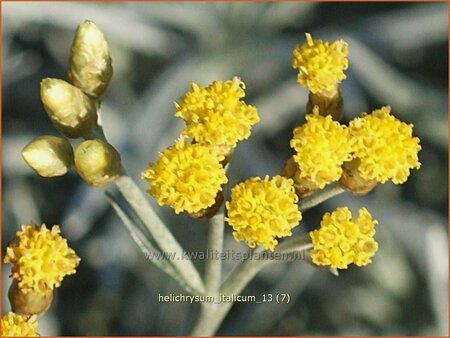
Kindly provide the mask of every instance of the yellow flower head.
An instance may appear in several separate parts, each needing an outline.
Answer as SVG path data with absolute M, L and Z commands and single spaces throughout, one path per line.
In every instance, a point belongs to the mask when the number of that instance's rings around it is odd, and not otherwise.
M 336 121 L 333 121 L 330 115 L 325 116 L 320 116 L 316 105 L 313 114 L 307 114 L 305 124 L 294 129 L 294 136 L 290 143 L 291 147 L 295 149 L 296 153 L 293 158 L 298 165 L 300 170 L 300 178 L 308 179 L 313 182 L 321 189 L 328 183 L 338 180 L 342 173 L 342 163 L 351 159 L 351 148 L 348 137 L 349 135 L 348 128 Z
M 352 214 L 347 207 L 341 207 L 330 213 L 326 213 L 323 217 L 319 229 L 309 233 L 312 239 L 313 247 L 310 252 L 313 263 L 320 266 L 329 266 L 333 268 L 346 269 L 352 262 L 358 266 L 364 266 L 371 263 L 371 259 L 374 255 L 378 248 L 378 243 L 374 240 L 376 220 L 373 220 L 371 215 L 366 208 L 359 208 L 359 217 L 355 220 L 352 219 Z
M 142 173 L 142 179 L 147 180 L 150 186 L 148 192 L 151 196 L 155 197 L 159 205 L 168 205 L 174 209 L 177 214 L 184 211 L 191 213 L 195 213 L 214 204 L 217 193 L 222 190 L 221 186 L 227 182 L 227 179 L 224 168 L 220 162 L 225 158 L 221 155 L 218 155 L 216 150 L 212 146 L 208 146 L 196 143 L 196 145 L 179 140 L 175 145 L 168 148 L 163 152 L 159 154 L 157 161 L 150 163 L 148 169 Z
M 245 241 L 249 247 L 253 248 L 257 245 L 263 245 L 266 250 L 273 250 L 279 242 L 275 239 L 292 235 L 291 229 L 297 226 L 302 217 L 297 205 L 298 198 L 295 192 L 292 180 L 277 175 L 271 179 L 267 176 L 263 179 L 257 177 L 251 178 L 235 186 L 231 191 L 231 200 L 226 202 L 226 206 L 228 214 L 226 220 L 232 227 L 234 231 L 233 235 L 236 241 Z
M 388 179 L 397 184 L 405 183 L 410 173 L 410 169 L 420 169 L 420 164 L 417 153 L 421 150 L 420 139 L 412 136 L 413 125 L 404 123 L 390 114 L 390 107 L 386 106 L 374 111 L 370 114 L 364 113 L 359 117 L 349 123 L 350 139 L 355 157 L 361 161 L 358 169 L 361 177 L 368 180 L 375 180 L 381 183 L 385 183 Z
M 32 225 L 23 225 L 20 230 L 16 233 L 16 238 L 7 248 L 4 263 L 13 263 L 11 277 L 18 281 L 18 285 L 22 292 L 26 294 L 31 290 L 44 294 L 48 291 L 60 286 L 61 282 L 66 275 L 70 275 L 76 273 L 75 268 L 78 266 L 80 259 L 72 249 L 68 247 L 67 240 L 60 236 L 60 226 L 54 225 L 49 231 L 44 224 L 42 226 Z
M 313 40 L 310 34 L 306 32 L 306 43 L 296 46 L 293 52 L 293 57 L 291 63 L 292 67 L 299 70 L 297 79 L 298 83 L 308 88 L 313 93 L 324 92 L 333 90 L 339 82 L 346 78 L 344 72 L 348 67 L 348 62 L 347 58 L 348 50 L 348 45 L 345 41 L 341 40 L 336 41 L 330 44 L 321 40 Z
M 16 314 L 10 311 L 8 314 L 2 317 L 1 321 L 2 337 L 38 337 L 37 326 L 36 316 L 32 316 L 28 318 Z
M 205 88 L 200 86 L 195 83 L 191 83 L 191 90 L 182 97 L 179 104 L 175 103 L 176 109 L 175 116 L 182 118 L 186 123 L 186 129 L 183 134 L 190 137 L 198 143 L 214 145 L 220 148 L 223 154 L 230 152 L 236 145 L 238 141 L 249 138 L 251 127 L 259 121 L 259 118 L 256 107 L 247 104 L 241 100 L 245 95 L 245 84 L 236 76 L 233 80 L 225 81 L 216 81 Z

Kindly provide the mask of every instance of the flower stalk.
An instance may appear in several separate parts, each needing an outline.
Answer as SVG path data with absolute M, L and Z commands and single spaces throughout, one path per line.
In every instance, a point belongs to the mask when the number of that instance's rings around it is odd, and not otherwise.
M 122 173 L 114 183 L 117 188 L 145 225 L 160 248 L 164 252 L 174 253 L 174 259 L 171 261 L 175 268 L 191 288 L 197 293 L 203 294 L 206 288 L 198 272 L 190 260 L 184 260 L 184 251 L 178 242 L 150 205 L 146 197 L 131 178 L 125 174 L 122 168 Z
M 151 255 L 160 252 L 160 251 L 156 244 L 145 236 L 143 232 L 138 227 L 131 219 L 124 209 L 120 205 L 116 198 L 111 194 L 107 193 L 107 197 L 110 203 L 122 221 L 132 238 L 139 247 L 144 255 L 150 259 Z M 150 261 L 155 265 L 178 282 L 181 287 L 187 292 L 191 294 L 200 294 L 192 289 L 180 275 L 169 260 L 165 259 L 157 259 Z
M 325 201 L 346 191 L 345 189 L 341 187 L 337 182 L 330 184 L 323 189 L 318 191 L 310 196 L 306 197 L 299 202 L 298 205 L 300 211 L 304 212 Z
M 219 257 L 216 259 L 213 257 L 207 260 L 205 264 L 205 282 L 206 292 L 209 294 L 216 295 L 219 291 L 221 280 L 222 262 L 220 258 L 220 254 L 223 248 L 224 222 L 224 205 L 222 204 L 217 213 L 211 218 L 209 226 L 208 241 L 208 252 L 219 252 Z
M 250 252 L 252 257 L 239 264 L 231 273 L 221 286 L 219 293 L 227 295 L 239 295 L 244 289 L 265 266 L 276 261 L 274 260 L 259 258 L 255 255 L 264 253 L 260 247 Z M 212 304 L 206 303 L 202 304 L 197 322 L 191 333 L 192 336 L 209 336 L 214 335 L 234 303 L 232 302 L 225 302 L 218 304 Z M 310 249 L 312 245 L 308 235 L 293 238 L 279 245 L 274 252 L 283 254 L 306 250 Z

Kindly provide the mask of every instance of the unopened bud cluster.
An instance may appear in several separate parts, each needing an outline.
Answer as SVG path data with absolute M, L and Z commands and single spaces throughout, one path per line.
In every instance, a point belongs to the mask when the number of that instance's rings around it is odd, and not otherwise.
M 62 79 L 48 78 L 43 79 L 40 84 L 40 96 L 43 106 L 55 128 L 65 136 L 43 135 L 35 138 L 23 148 L 22 155 L 25 162 L 41 177 L 58 177 L 66 174 L 73 166 L 84 181 L 94 187 L 102 187 L 112 182 L 120 175 L 121 165 L 120 156 L 116 149 L 105 141 L 95 138 L 98 127 L 98 106 L 112 76 L 112 66 L 108 45 L 102 32 L 93 22 L 85 21 L 78 26 L 72 46 L 69 64 L 68 81 Z M 11 274 L 12 282 L 9 289 L 8 296 L 12 311 L 1 319 L 2 336 L 38 336 L 36 317 L 46 312 L 51 305 L 54 297 L 54 290 L 59 287 L 65 276 L 74 274 L 80 259 L 61 235 L 59 226 L 55 225 L 49 229 L 44 225 L 26 224 L 16 233 L 16 237 L 7 248 L 4 263 L 12 263 Z M 81 138 L 86 140 L 77 144 L 74 151 L 68 138 Z
M 113 75 L 112 64 L 108 44 L 101 30 L 92 21 L 85 21 L 77 27 L 71 50 L 68 74 L 69 82 L 61 79 L 47 78 L 43 79 L 40 84 L 40 95 L 43 106 L 55 128 L 65 136 L 69 138 L 92 138 L 97 128 L 99 101 L 106 89 Z M 74 153 L 70 143 L 66 138 L 46 135 L 37 138 L 29 143 L 22 151 L 22 155 L 26 163 L 39 175 L 45 177 L 52 177 L 61 176 L 67 173 L 73 164 L 80 177 L 88 184 L 94 187 L 103 187 L 115 180 L 119 176 L 121 164 L 119 154 L 109 143 L 96 139 L 83 142 L 77 145 Z

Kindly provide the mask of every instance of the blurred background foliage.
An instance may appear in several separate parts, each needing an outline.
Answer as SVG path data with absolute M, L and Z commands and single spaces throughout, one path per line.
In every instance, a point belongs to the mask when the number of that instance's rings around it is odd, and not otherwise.
M 370 111 L 383 105 L 391 105 L 395 115 L 415 125 L 415 134 L 420 137 L 423 148 L 419 155 L 422 165 L 403 186 L 384 184 L 363 198 L 343 194 L 307 212 L 297 232 L 304 232 L 317 226 L 322 214 L 338 206 L 347 205 L 354 211 L 365 205 L 379 221 L 377 237 L 381 247 L 372 264 L 364 268 L 350 268 L 337 277 L 301 262 L 277 263 L 262 271 L 243 293 L 260 297 L 264 293 L 290 293 L 291 304 L 236 304 L 217 333 L 223 335 L 448 335 L 448 245 L 447 241 L 448 151 L 448 26 L 447 3 L 244 3 L 188 3 L 2 2 L 3 48 L 2 162 L 3 222 L 2 244 L 4 249 L 22 223 L 61 224 L 63 233 L 82 258 L 78 273 L 64 282 L 51 309 L 40 321 L 41 335 L 173 335 L 188 334 L 199 306 L 180 303 L 158 303 L 158 294 L 181 293 L 179 286 L 144 258 L 106 201 L 103 189 L 90 189 L 74 173 L 51 180 L 38 177 L 25 165 L 20 154 L 22 146 L 40 134 L 56 134 L 39 101 L 39 82 L 44 77 L 65 78 L 70 47 L 76 26 L 85 19 L 92 19 L 103 30 L 110 44 L 115 74 L 104 100 L 102 118 L 107 137 L 120 150 L 125 167 L 145 190 L 147 185 L 139 180 L 139 172 L 181 133 L 182 123 L 173 117 L 173 102 L 186 92 L 190 81 L 206 85 L 216 79 L 226 80 L 238 74 L 247 84 L 247 102 L 259 108 L 261 122 L 254 128 L 251 138 L 238 146 L 229 169 L 231 185 L 254 175 L 277 174 L 290 153 L 289 142 L 293 128 L 303 122 L 307 91 L 296 84 L 296 72 L 289 67 L 293 46 L 304 41 L 304 31 L 324 40 L 345 39 L 350 45 L 350 65 L 342 89 L 345 102 L 345 122 L 364 111 Z M 176 216 L 167 208 L 160 208 L 161 214 L 187 251 L 205 249 L 207 221 L 194 222 L 184 215 Z M 3 265 L 3 313 L 9 310 L 7 296 L 9 266 Z M 235 244 L 227 228 L 226 249 L 245 251 L 244 244 Z M 239 262 L 225 263 L 226 273 Z M 203 269 L 203 262 L 196 262 L 198 268 Z

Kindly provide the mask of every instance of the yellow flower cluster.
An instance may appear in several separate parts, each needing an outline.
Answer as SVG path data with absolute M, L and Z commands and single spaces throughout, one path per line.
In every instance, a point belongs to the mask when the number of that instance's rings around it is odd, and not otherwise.
M 80 260 L 73 249 L 69 248 L 66 239 L 61 237 L 59 226 L 53 226 L 51 230 L 47 229 L 45 225 L 39 227 L 36 225 L 23 225 L 21 229 L 16 233 L 17 238 L 8 246 L 4 262 L 13 264 L 11 277 L 18 281 L 18 285 L 22 292 L 26 294 L 31 290 L 44 294 L 48 291 L 60 286 L 61 282 L 66 275 L 74 274 Z
M 352 220 L 352 214 L 347 207 L 341 207 L 330 213 L 326 213 L 323 217 L 319 229 L 309 233 L 312 239 L 313 247 L 310 252 L 313 263 L 320 266 L 329 266 L 333 268 L 346 269 L 351 262 L 359 266 L 364 266 L 371 263 L 371 259 L 374 255 L 378 248 L 378 243 L 374 240 L 375 230 L 375 226 L 378 222 L 372 219 L 371 215 L 366 208 L 359 208 L 359 216 L 356 220 Z
M 205 88 L 194 83 L 191 84 L 191 90 L 182 97 L 180 103 L 175 103 L 176 109 L 175 116 L 182 118 L 186 123 L 186 129 L 183 133 L 184 136 L 191 137 L 195 142 L 203 144 L 213 145 L 221 149 L 222 154 L 227 154 L 236 146 L 237 142 L 249 138 L 251 127 L 259 121 L 259 118 L 256 107 L 247 104 L 241 100 L 245 95 L 245 85 L 237 76 L 233 80 L 225 81 L 216 81 Z
M 292 235 L 291 229 L 297 226 L 302 217 L 296 203 L 299 199 L 295 193 L 292 180 L 280 176 L 276 176 L 271 179 L 267 175 L 264 179 L 258 178 L 251 178 L 235 186 L 231 191 L 231 201 L 226 202 L 226 206 L 228 213 L 227 221 L 232 227 L 234 231 L 233 235 L 236 241 L 245 241 L 249 247 L 253 248 L 257 245 L 263 245 L 266 250 L 273 250 L 279 242 L 275 239 Z
M 10 311 L 8 314 L 2 317 L 1 321 L 2 337 L 38 337 L 37 326 L 36 316 L 32 316 L 28 318 L 16 314 Z
M 419 138 L 412 136 L 413 125 L 404 123 L 390 114 L 390 107 L 386 106 L 372 112 L 371 114 L 363 113 L 362 116 L 351 121 L 349 126 L 351 143 L 355 158 L 359 159 L 360 163 L 358 169 L 362 178 L 369 180 L 374 180 L 383 183 L 389 180 L 396 184 L 404 183 L 407 179 L 410 173 L 410 169 L 420 169 L 420 163 L 417 156 L 421 148 Z
M 321 40 L 313 40 L 310 34 L 306 33 L 306 43 L 296 46 L 293 52 L 293 57 L 291 63 L 292 67 L 299 70 L 297 81 L 302 85 L 306 87 L 313 93 L 324 92 L 333 90 L 340 81 L 346 78 L 344 72 L 348 67 L 348 62 L 347 58 L 348 50 L 348 45 L 345 41 L 341 40 L 336 41 L 330 44 Z
M 330 115 L 320 117 L 317 107 L 314 107 L 314 113 L 306 115 L 306 123 L 294 129 L 294 136 L 290 143 L 291 147 L 295 149 L 296 153 L 293 158 L 298 165 L 300 170 L 300 178 L 308 179 L 313 182 L 321 189 L 328 183 L 338 180 L 342 173 L 342 167 L 343 162 L 351 160 L 351 148 L 348 137 L 349 133 L 348 128 L 336 121 L 333 121 Z
M 149 168 L 141 174 L 142 179 L 147 180 L 150 186 L 148 192 L 151 196 L 155 197 L 159 205 L 168 205 L 174 209 L 177 214 L 184 211 L 191 213 L 195 213 L 214 204 L 217 193 L 222 189 L 222 185 L 227 183 L 227 179 L 224 168 L 220 162 L 225 158 L 212 147 L 196 143 L 195 144 L 189 143 L 179 140 L 175 145 L 168 148 L 163 152 L 159 154 L 157 161 L 149 164 Z

